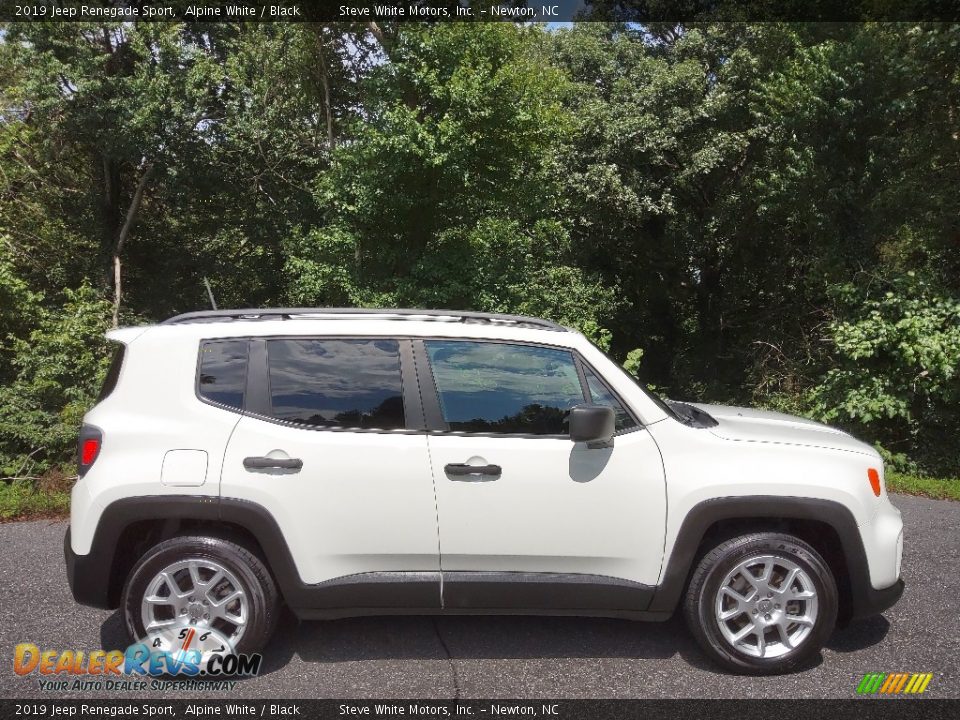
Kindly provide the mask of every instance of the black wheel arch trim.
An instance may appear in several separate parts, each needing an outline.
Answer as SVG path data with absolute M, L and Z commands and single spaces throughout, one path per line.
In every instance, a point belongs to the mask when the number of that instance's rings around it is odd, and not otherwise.
M 669 558 L 665 560 L 665 568 L 649 608 L 651 612 L 672 613 L 677 607 L 708 529 L 717 522 L 727 520 L 809 520 L 827 524 L 835 531 L 839 539 L 849 578 L 851 617 L 860 617 L 879 613 L 896 603 L 903 591 L 904 583 L 900 579 L 892 587 L 875 590 L 871 584 L 866 554 L 858 526 L 851 512 L 839 502 L 822 499 L 788 496 L 734 496 L 708 499 L 695 505 L 684 518 Z

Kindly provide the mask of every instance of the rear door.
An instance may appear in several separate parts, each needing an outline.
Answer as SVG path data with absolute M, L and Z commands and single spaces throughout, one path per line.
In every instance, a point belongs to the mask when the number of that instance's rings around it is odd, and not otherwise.
M 445 608 L 645 609 L 658 579 L 663 551 L 666 503 L 663 465 L 656 443 L 602 380 L 569 349 L 491 341 L 427 340 L 417 346 L 425 411 L 431 431 L 429 446 L 437 494 Z M 565 414 L 572 406 L 586 402 L 609 404 L 616 410 L 618 431 L 610 448 L 593 448 L 569 439 Z
M 250 345 L 246 409 L 227 447 L 221 484 L 221 496 L 254 501 L 269 511 L 280 525 L 303 582 L 310 585 L 355 576 L 376 597 L 375 606 L 391 607 L 393 600 L 387 593 L 376 594 L 381 580 L 395 584 L 403 572 L 422 586 L 422 593 L 405 588 L 406 605 L 429 608 L 439 606 L 439 561 L 435 499 L 409 341 L 390 338 L 291 338 L 252 339 Z

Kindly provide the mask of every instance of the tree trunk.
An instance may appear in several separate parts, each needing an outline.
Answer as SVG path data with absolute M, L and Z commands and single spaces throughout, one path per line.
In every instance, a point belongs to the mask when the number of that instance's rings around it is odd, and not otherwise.
M 120 256 L 115 253 L 113 257 L 114 298 L 113 302 L 112 325 L 113 329 L 118 327 L 119 313 L 122 291 L 122 265 Z
M 389 55 L 389 50 L 387 46 L 387 42 L 386 37 L 383 31 L 375 21 L 368 22 L 368 27 L 386 54 Z
M 324 56 L 324 44 L 321 30 L 318 34 L 320 41 L 319 55 L 322 87 L 323 85 L 326 123 L 328 144 L 328 149 L 332 152 L 335 145 L 335 140 L 333 120 L 333 114 L 330 85 L 329 77 L 326 60 Z
M 115 244 L 113 254 L 114 291 L 112 325 L 114 328 L 118 327 L 119 314 L 122 298 L 122 253 L 131 231 L 142 203 L 143 195 L 148 182 L 153 170 L 153 163 L 144 161 L 140 178 L 127 211 L 124 224 L 120 231 Z
M 103 194 L 101 206 L 100 239 L 100 250 L 103 263 L 103 286 L 106 291 L 112 286 L 112 266 L 109 262 L 112 257 L 115 244 L 116 230 L 120 225 L 122 216 L 120 208 L 120 179 L 116 163 L 108 155 L 104 154 L 101 159 L 103 176 Z

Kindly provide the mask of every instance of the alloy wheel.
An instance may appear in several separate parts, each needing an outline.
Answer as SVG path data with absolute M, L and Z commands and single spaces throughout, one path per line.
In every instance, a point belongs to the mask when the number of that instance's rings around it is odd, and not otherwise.
M 213 629 L 234 647 L 244 634 L 249 615 L 249 603 L 246 591 L 234 573 L 218 562 L 204 558 L 190 558 L 170 564 L 157 573 L 148 584 L 141 603 L 141 617 L 146 635 L 160 638 L 165 646 L 172 647 L 178 644 L 180 630 L 193 625 L 199 631 Z
M 793 652 L 810 636 L 816 624 L 818 613 L 818 600 L 816 588 L 811 577 L 801 566 L 789 559 L 774 555 L 754 555 L 740 562 L 726 575 L 717 592 L 715 602 L 715 618 L 724 640 L 736 650 L 750 656 L 760 658 L 777 658 Z

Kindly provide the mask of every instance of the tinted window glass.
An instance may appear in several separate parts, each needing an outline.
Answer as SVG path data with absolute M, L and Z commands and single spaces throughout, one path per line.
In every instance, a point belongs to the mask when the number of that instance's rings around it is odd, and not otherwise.
M 104 381 L 97 399 L 98 403 L 110 395 L 116 387 L 122 366 L 125 353 L 125 345 L 119 344 L 116 348 L 110 365 L 106 374 Z
M 246 378 L 247 354 L 247 340 L 225 340 L 223 341 L 206 341 L 201 344 L 200 393 L 204 398 L 239 409 L 243 409 Z
M 393 340 L 272 340 L 267 342 L 273 417 L 312 426 L 387 429 L 396 429 L 405 427 L 398 342 Z
M 677 412 L 672 408 L 662 399 L 642 382 L 638 377 L 627 371 L 620 365 L 607 353 L 595 344 L 591 342 L 594 348 L 605 355 L 616 366 L 611 372 L 617 372 L 628 379 L 635 385 L 653 402 L 666 414 L 679 420 L 681 419 Z
M 571 407 L 584 402 L 582 389 L 571 353 L 554 349 L 512 344 L 456 341 L 426 341 L 426 345 L 436 383 L 444 419 L 453 431 L 540 434 L 567 434 L 567 413 Z
M 584 368 L 585 375 L 591 396 L 591 402 L 596 404 L 609 406 L 614 409 L 616 417 L 616 431 L 632 428 L 637 424 L 623 406 L 599 379 L 595 374 L 588 369 Z

